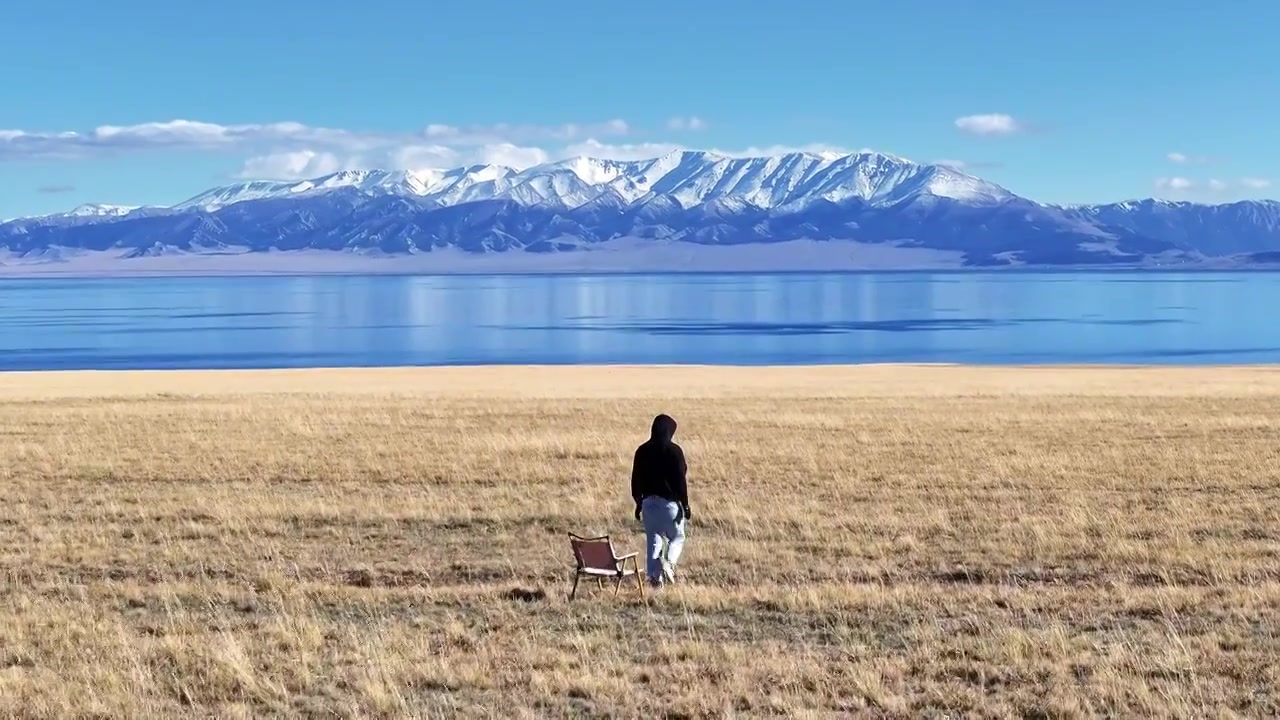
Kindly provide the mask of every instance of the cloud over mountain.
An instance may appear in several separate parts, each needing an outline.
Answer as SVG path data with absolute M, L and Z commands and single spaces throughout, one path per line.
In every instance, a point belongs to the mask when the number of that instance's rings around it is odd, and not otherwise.
M 958 118 L 954 121 L 955 127 L 968 134 L 983 136 L 993 136 L 1010 135 L 1022 132 L 1026 129 L 1025 123 L 1007 114 L 997 113 L 971 115 Z

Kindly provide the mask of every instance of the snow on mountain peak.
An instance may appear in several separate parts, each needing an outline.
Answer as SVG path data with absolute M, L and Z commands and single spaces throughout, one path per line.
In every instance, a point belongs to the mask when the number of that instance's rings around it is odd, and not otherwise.
M 742 157 L 698 150 L 676 150 L 656 158 L 625 161 L 580 156 L 534 166 L 522 171 L 499 165 L 477 165 L 447 170 L 346 170 L 315 179 L 299 181 L 253 181 L 210 190 L 174 207 L 212 211 L 240 202 L 326 192 L 346 188 L 373 195 L 396 195 L 414 198 L 436 205 L 451 205 L 482 200 L 509 200 L 525 205 L 543 204 L 572 209 L 609 196 L 628 204 L 650 201 L 664 195 L 685 208 L 728 199 L 758 208 L 801 207 L 815 201 L 842 202 L 855 199 L 874 204 L 893 203 L 918 194 L 976 203 L 997 203 L 1013 196 L 1002 188 L 948 167 L 917 164 L 896 156 L 867 150 L 846 154 L 823 150 Z
M 548 164 L 549 167 L 566 169 L 572 172 L 585 183 L 592 185 L 603 185 L 613 181 L 625 172 L 626 166 L 622 163 L 614 161 L 592 158 L 584 156 L 578 156 L 557 162 Z
M 313 181 L 250 181 L 246 182 L 210 189 L 174 206 L 174 210 L 202 210 L 212 212 L 227 206 L 246 201 L 286 197 L 314 189 L 315 185 Z
M 926 187 L 930 195 L 975 203 L 996 203 L 1013 199 L 1014 195 L 1001 187 L 947 167 L 935 166 Z
M 63 217 L 122 217 L 137 209 L 137 206 L 126 206 L 103 204 L 83 204 L 70 211 L 60 215 Z

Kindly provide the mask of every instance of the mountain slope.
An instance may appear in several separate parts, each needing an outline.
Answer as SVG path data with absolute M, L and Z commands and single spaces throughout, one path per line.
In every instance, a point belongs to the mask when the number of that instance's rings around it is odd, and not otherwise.
M 846 155 L 805 153 L 739 158 L 704 152 L 681 151 L 646 160 L 626 161 L 574 158 L 522 170 L 488 165 L 425 171 L 350 170 L 299 182 L 253 181 L 215 188 L 170 208 L 127 209 L 91 206 L 65 214 L 0 223 L 0 247 L 23 256 L 40 257 L 50 249 L 117 250 L 128 256 L 175 252 L 311 250 L 421 254 L 448 248 L 482 254 L 572 252 L 618 239 L 732 246 L 799 240 L 851 241 L 957 252 L 971 265 L 1128 265 L 1196 263 L 1208 258 L 1280 251 L 1280 203 L 1204 206 L 1151 201 L 1071 208 L 1042 205 L 950 167 L 918 164 L 886 154 L 863 152 Z
M 1220 205 L 1202 205 L 1184 202 L 1171 202 L 1147 199 L 1143 200 L 1078 208 L 1071 214 L 1085 221 L 1102 223 L 1150 236 L 1163 238 L 1216 255 L 1230 255 L 1280 250 L 1280 201 L 1244 201 Z

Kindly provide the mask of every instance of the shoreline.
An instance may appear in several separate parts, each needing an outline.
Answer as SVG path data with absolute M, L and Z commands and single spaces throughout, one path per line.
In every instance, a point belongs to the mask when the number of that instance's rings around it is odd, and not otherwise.
M 662 398 L 682 396 L 759 395 L 777 397 L 936 397 L 1002 394 L 1052 396 L 1095 395 L 1224 397 L 1246 395 L 1280 395 L 1280 365 L 985 365 L 901 363 L 784 366 L 666 365 L 515 365 L 299 368 L 266 369 L 64 370 L 0 371 L 0 401 L 65 397 L 93 398 L 155 396 L 196 397 L 279 394 L 506 398 Z
M 716 369 L 772 371 L 801 371 L 807 369 L 931 368 L 957 368 L 1003 370 L 1048 370 L 1179 369 L 1280 369 L 1280 363 L 1256 363 L 1185 365 L 1128 363 L 1025 363 L 1021 364 L 908 361 L 901 362 L 888 361 L 884 362 L 843 362 L 780 364 L 689 363 L 516 363 L 364 366 L 358 365 L 343 365 L 295 367 L 229 368 L 149 368 L 0 370 L 0 374 L 105 373 L 256 373 L 430 371 L 463 370 L 483 371 L 523 369 L 647 370 Z
M 10 281 L 64 280 L 201 279 L 344 277 L 569 277 L 729 276 L 827 275 L 898 275 L 902 274 L 965 275 L 1021 274 L 1028 275 L 1083 275 L 1136 274 L 1153 275 L 1234 273 L 1245 274 L 1280 273 L 1280 265 L 1193 265 L 1177 266 L 1121 265 L 1038 266 L 950 266 L 866 267 L 832 268 L 828 266 L 808 268 L 710 268 L 688 269 L 678 267 L 630 269 L 581 267 L 526 269 L 465 268 L 457 269 L 408 269 L 371 266 L 339 269 L 309 268 L 287 269 L 204 269 L 182 268 L 160 269 L 115 268 L 105 269 L 49 269 L 44 265 L 6 265 L 0 262 L 0 284 Z
M 0 254 L 0 280 L 46 278 L 238 277 L 351 276 L 620 275 L 936 273 L 1052 273 L 1277 271 L 1280 264 L 1247 263 L 1229 257 L 1205 259 L 1197 262 L 1164 264 L 1158 261 L 1043 265 L 1028 265 L 1015 262 L 1004 265 L 967 265 L 961 251 L 931 249 L 890 243 L 796 240 L 728 245 L 671 242 L 651 243 L 619 238 L 583 249 L 542 253 L 515 251 L 474 253 L 450 247 L 423 253 L 368 253 L 334 250 L 294 250 L 250 251 L 244 247 L 215 252 L 178 252 L 138 257 L 123 257 L 121 249 L 94 251 L 60 249 L 49 258 Z

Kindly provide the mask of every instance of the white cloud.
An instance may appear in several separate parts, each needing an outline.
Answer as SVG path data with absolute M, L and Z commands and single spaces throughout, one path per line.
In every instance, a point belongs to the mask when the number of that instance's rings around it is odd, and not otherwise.
M 1162 190 L 1178 192 L 1184 192 L 1194 189 L 1195 183 L 1189 179 L 1182 177 L 1162 177 L 1155 180 L 1155 185 L 1158 190 Z
M 503 123 L 491 125 L 455 126 L 435 124 L 426 126 L 420 135 L 434 141 L 473 146 L 546 141 L 570 141 L 586 136 L 595 137 L 627 135 L 631 130 L 629 124 L 620 118 L 601 123 L 591 124 L 579 124 L 571 123 L 554 126 L 512 125 Z
M 488 126 L 457 127 L 439 124 L 428 125 L 420 132 L 404 133 L 357 131 L 309 126 L 295 122 L 226 125 L 199 121 L 179 119 L 124 126 L 104 125 L 88 131 L 30 131 L 0 128 L 0 160 L 31 158 L 70 159 L 99 154 L 150 149 L 193 150 L 248 149 L 275 155 L 306 150 L 346 154 L 422 144 L 423 140 L 455 146 L 479 146 L 541 142 L 569 142 L 582 137 L 626 136 L 632 128 L 622 119 L 613 119 L 602 123 L 549 126 L 499 124 Z
M 333 173 L 344 168 L 344 162 L 332 153 L 308 150 L 275 153 L 249 158 L 237 176 L 246 179 L 285 180 L 312 178 Z
M 441 124 L 429 124 L 423 129 L 423 134 L 427 137 L 450 137 L 462 133 L 459 129 L 452 126 Z
M 550 161 L 583 155 L 605 159 L 634 160 L 653 158 L 681 148 L 677 145 L 661 143 L 646 143 L 614 145 L 589 139 L 582 142 L 558 147 L 550 151 L 536 146 L 522 146 L 509 143 L 457 148 L 441 144 L 420 143 L 393 148 L 369 162 L 357 158 L 343 159 L 331 153 L 322 153 L 311 150 L 275 153 L 251 158 L 237 177 L 248 179 L 298 179 L 315 177 L 342 169 L 445 170 L 478 164 L 501 165 L 520 170 Z
M 965 170 L 969 164 L 961 160 L 943 159 L 934 161 L 934 164 L 940 166 L 947 167 L 958 170 Z
M 671 152 L 694 149 L 681 144 L 661 142 L 652 142 L 628 144 L 610 144 L 601 142 L 595 139 L 589 139 L 582 142 L 566 146 L 552 156 L 559 158 L 582 156 L 625 161 L 630 160 L 645 160 L 660 157 Z M 848 150 L 825 144 L 811 144 L 802 146 L 753 146 L 741 149 L 728 149 L 710 148 L 707 152 L 736 158 L 770 156 L 801 152 L 832 156 L 848 154 Z
M 971 115 L 958 118 L 954 121 L 955 127 L 966 133 L 983 136 L 995 136 L 1016 134 L 1026 129 L 1024 123 L 1007 114 L 993 113 Z
M 1212 165 L 1217 163 L 1218 159 L 1212 156 L 1198 155 L 1192 155 L 1181 152 L 1171 152 L 1166 154 L 1166 159 L 1171 163 L 1183 165 Z
M 606 122 L 604 128 L 608 134 L 615 135 L 626 135 L 630 130 L 629 125 L 624 121 L 620 119 L 616 119 Z
M 1225 195 L 1234 196 L 1239 196 L 1241 191 L 1252 191 L 1265 190 L 1271 186 L 1271 181 L 1261 178 L 1240 178 L 1236 180 L 1225 180 L 1218 178 L 1210 178 L 1202 183 L 1185 177 L 1175 176 L 1158 178 L 1154 183 L 1157 190 L 1171 193 L 1190 194 L 1211 194 L 1221 197 Z
M 714 152 L 732 157 L 754 157 L 773 156 L 794 153 L 808 153 L 817 155 L 840 156 L 850 154 L 849 150 L 836 146 L 820 143 L 814 143 L 800 146 L 785 146 L 781 145 L 767 146 L 752 146 L 739 150 L 714 150 Z
M 678 116 L 669 119 L 667 123 L 667 128 L 674 131 L 701 131 L 707 128 L 706 122 L 697 116 L 684 117 Z
M 316 177 L 347 169 L 450 169 L 479 163 L 504 165 L 521 169 L 553 160 L 583 155 L 616 160 L 647 160 L 687 148 L 681 144 L 656 140 L 617 142 L 618 136 L 629 136 L 635 131 L 625 120 L 615 119 L 597 123 L 571 123 L 551 126 L 502 124 L 463 126 L 432 124 L 407 132 L 360 131 L 310 126 L 295 122 L 228 125 L 182 119 L 129 125 L 105 125 L 83 132 L 34 132 L 0 129 L 0 162 L 17 159 L 80 158 L 147 150 L 223 152 L 245 158 L 235 177 L 253 179 L 292 179 Z M 850 152 L 828 144 L 811 145 L 750 147 L 738 150 L 709 150 L 730 157 L 765 156 L 803 151 L 833 157 Z M 688 131 L 706 129 L 707 123 L 695 115 L 671 118 L 667 126 Z
M 623 160 L 643 160 L 662 156 L 670 152 L 684 149 L 682 145 L 667 143 L 605 144 L 592 137 L 582 142 L 569 145 L 560 150 L 558 157 L 562 158 L 584 156 L 602 159 Z
M 396 148 L 388 153 L 384 162 L 376 165 L 383 169 L 399 169 L 420 171 L 429 169 L 444 170 L 475 164 L 501 165 L 521 169 L 546 162 L 549 156 L 545 150 L 537 147 L 520 146 L 510 143 L 500 143 L 492 145 L 457 148 L 436 144 L 418 144 Z
M 417 144 L 403 146 L 392 150 L 388 155 L 387 169 L 425 170 L 430 169 L 452 168 L 463 164 L 464 160 L 456 150 L 446 146 L 435 144 Z
M 101 126 L 89 131 L 31 132 L 19 130 L 0 130 L 0 160 L 28 158 L 77 158 L 99 153 L 149 149 L 179 149 L 212 150 L 241 147 L 286 146 L 290 149 L 304 149 L 310 146 L 340 147 L 353 151 L 387 142 L 388 137 L 369 133 L 354 133 L 343 130 L 307 126 L 296 122 L 228 125 L 186 120 L 173 120 L 164 122 L 151 122 L 128 126 Z
M 93 130 L 90 137 L 105 142 L 155 142 L 181 144 L 213 144 L 226 142 L 243 133 L 293 133 L 303 128 L 295 123 L 281 123 L 273 125 L 226 126 L 210 123 L 185 120 L 175 120 L 166 122 L 151 122 L 130 126 L 101 126 Z
M 547 152 L 538 147 L 522 147 L 507 143 L 485 146 L 480 151 L 480 162 L 485 164 L 500 165 L 518 169 L 522 169 L 547 162 L 548 158 Z

